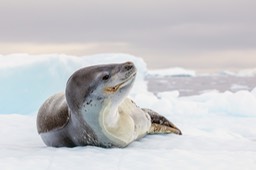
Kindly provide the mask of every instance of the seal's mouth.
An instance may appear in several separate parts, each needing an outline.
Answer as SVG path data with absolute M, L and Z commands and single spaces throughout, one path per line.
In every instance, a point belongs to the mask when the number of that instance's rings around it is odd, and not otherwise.
M 136 75 L 136 72 L 135 72 L 131 74 L 127 79 L 120 83 L 114 86 L 108 87 L 107 86 L 104 90 L 106 91 L 104 92 L 110 93 L 114 93 L 120 89 L 120 88 L 124 87 L 132 82 L 132 79 L 133 81 Z

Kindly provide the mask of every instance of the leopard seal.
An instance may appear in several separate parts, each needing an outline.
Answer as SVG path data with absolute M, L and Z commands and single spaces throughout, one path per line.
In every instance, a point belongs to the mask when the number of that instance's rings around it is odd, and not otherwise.
M 92 145 L 106 148 L 117 147 L 121 148 L 125 147 L 134 141 L 143 137 L 148 134 L 163 133 L 173 133 L 181 135 L 181 131 L 171 122 L 151 109 L 144 109 L 139 107 L 130 99 L 127 96 L 134 83 L 137 71 L 135 65 L 131 62 L 97 65 L 82 68 L 74 72 L 67 81 L 65 93 L 59 93 L 50 97 L 43 103 L 38 112 L 37 117 L 37 130 L 46 146 L 59 147 L 70 147 Z

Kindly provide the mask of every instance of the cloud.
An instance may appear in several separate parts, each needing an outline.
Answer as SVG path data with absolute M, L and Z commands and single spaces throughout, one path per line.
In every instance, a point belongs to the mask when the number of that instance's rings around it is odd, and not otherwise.
M 216 53 L 223 54 L 227 51 L 252 51 L 256 49 L 256 25 L 255 21 L 256 15 L 255 11 L 256 1 L 246 0 L 212 0 L 208 1 L 202 0 L 159 0 L 155 1 L 143 0 L 137 1 L 133 0 L 127 1 L 109 0 L 105 1 L 87 0 L 78 0 L 74 1 L 68 0 L 59 1 L 49 0 L 40 1 L 24 0 L 16 1 L 2 0 L 0 7 L 0 22 L 1 26 L 0 30 L 0 42 L 2 47 L 6 47 L 10 44 L 16 44 L 14 50 L 20 46 L 19 51 L 33 51 L 31 44 L 33 44 L 34 51 L 46 52 L 49 51 L 55 52 L 56 51 L 79 54 L 88 54 L 88 51 L 95 52 L 123 52 L 134 53 L 141 56 L 160 57 L 176 56 L 181 57 L 198 56 L 206 53 L 210 56 Z M 7 49 L 11 50 L 10 46 L 5 49 L 1 48 L 0 53 L 6 53 Z
M 122 52 L 126 52 L 125 50 L 129 49 L 131 45 L 121 42 L 117 42 L 113 43 L 111 42 L 107 42 L 105 43 L 0 43 L 1 50 L 1 54 L 21 53 L 38 54 L 46 53 L 50 54 L 53 53 L 64 54 L 80 56 L 93 54 L 98 53 L 109 53 Z

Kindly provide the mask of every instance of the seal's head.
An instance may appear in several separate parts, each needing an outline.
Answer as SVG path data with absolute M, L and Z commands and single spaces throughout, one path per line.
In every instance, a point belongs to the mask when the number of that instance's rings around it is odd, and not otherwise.
M 75 72 L 70 78 L 67 83 L 66 92 L 66 97 L 69 108 L 74 111 L 78 112 L 84 104 L 89 104 L 94 100 L 103 101 L 109 98 L 112 102 L 116 103 L 121 103 L 128 93 L 132 86 L 136 75 L 136 68 L 132 62 L 127 62 L 119 64 L 113 64 L 97 65 L 83 68 Z

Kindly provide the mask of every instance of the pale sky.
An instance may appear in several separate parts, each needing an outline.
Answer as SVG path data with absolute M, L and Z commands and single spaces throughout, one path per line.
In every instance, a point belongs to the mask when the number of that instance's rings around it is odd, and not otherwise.
M 56 53 L 81 56 L 99 53 L 127 53 L 144 58 L 150 68 L 178 66 L 192 68 L 249 68 L 256 67 L 256 0 L 250 0 L 134 0 L 129 0 L 125 1 L 119 0 L 44 0 L 40 1 L 30 0 L 0 0 L 0 54 L 23 53 L 37 54 Z

